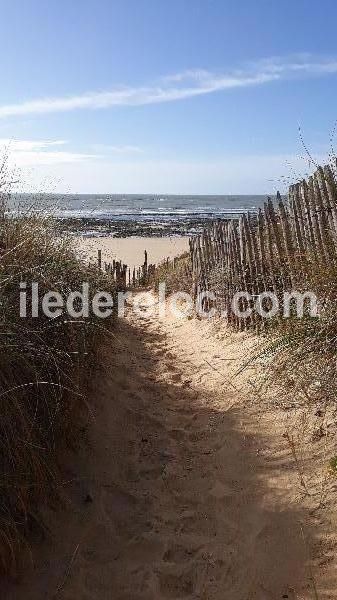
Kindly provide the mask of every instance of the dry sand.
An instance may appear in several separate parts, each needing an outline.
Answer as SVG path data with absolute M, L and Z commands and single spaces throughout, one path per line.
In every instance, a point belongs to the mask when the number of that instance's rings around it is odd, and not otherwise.
M 144 251 L 148 251 L 148 263 L 157 264 L 167 258 L 171 259 L 179 255 L 188 250 L 188 237 L 163 237 L 159 238 L 151 237 L 139 237 L 119 238 L 107 237 L 93 238 L 83 237 L 75 238 L 75 242 L 81 254 L 93 261 L 97 259 L 97 250 L 102 249 L 102 261 L 110 262 L 114 259 L 122 260 L 132 270 L 142 265 L 144 261 Z
M 334 505 L 325 498 L 326 513 L 322 512 L 321 497 L 310 478 L 314 472 L 324 474 L 323 441 L 309 447 L 302 472 L 302 454 L 295 455 L 285 434 L 296 423 L 295 412 L 282 410 L 257 394 L 251 374 L 233 380 L 233 374 L 245 361 L 245 353 L 260 343 L 256 338 L 232 333 L 215 334 L 211 324 L 195 319 L 182 321 L 172 317 L 144 319 L 131 314 L 120 322 L 102 356 L 102 366 L 94 382 L 94 401 L 95 417 L 89 428 L 89 445 L 75 458 L 66 478 L 68 502 L 64 511 L 46 514 L 46 521 L 52 532 L 52 539 L 35 545 L 36 565 L 17 586 L 1 587 L 5 600 L 170 600 L 280 600 L 326 600 L 336 598 L 336 543 Z M 303 435 L 297 422 L 296 432 Z

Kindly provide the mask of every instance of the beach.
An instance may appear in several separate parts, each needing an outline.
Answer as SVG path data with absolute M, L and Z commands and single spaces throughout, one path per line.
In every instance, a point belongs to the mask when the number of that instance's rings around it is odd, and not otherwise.
M 96 260 L 99 248 L 102 252 L 102 264 L 111 262 L 114 260 L 120 260 L 132 270 L 142 265 L 144 261 L 144 252 L 147 251 L 149 264 L 158 264 L 168 258 L 172 259 L 189 250 L 188 237 L 184 236 L 174 237 L 130 237 L 126 238 L 104 237 L 86 237 L 80 236 L 75 238 L 75 247 L 78 251 L 81 257 L 92 262 Z
M 336 2 L 323 0 L 318 10 L 307 2 L 146 1 L 2 3 L 1 9 L 0 184 L 0 600 L 337 600 L 337 149 L 337 121 L 333 92 L 337 87 Z
M 233 315 L 235 294 L 267 291 L 280 273 L 294 276 L 296 260 L 302 278 L 318 271 L 308 244 L 306 272 L 295 248 L 311 243 L 305 232 L 310 230 L 309 220 L 302 233 L 288 225 L 288 237 L 282 239 L 283 227 L 293 222 L 280 201 L 266 204 L 258 222 L 253 216 L 209 221 L 207 236 L 135 235 L 111 218 L 108 233 L 98 227 L 68 230 L 65 241 L 53 222 L 35 219 L 3 219 L 3 284 L 9 306 L 17 306 L 17 296 L 7 282 L 16 276 L 16 288 L 22 290 L 22 272 L 32 273 L 42 292 L 49 286 L 40 303 L 60 292 L 61 307 L 77 299 L 80 282 L 88 282 L 96 294 L 125 292 L 127 282 L 97 268 L 100 249 L 102 266 L 117 259 L 132 269 L 143 264 L 145 250 L 150 265 L 187 253 L 186 258 L 153 271 L 158 280 L 136 279 L 121 315 L 102 321 L 100 312 L 93 311 L 89 321 L 72 317 L 45 324 L 48 313 L 32 314 L 25 328 L 15 310 L 7 311 L 3 339 L 3 372 L 14 379 L 6 380 L 2 394 L 10 395 L 11 402 L 1 404 L 0 440 L 5 440 L 10 474 L 18 480 L 14 493 L 17 509 L 13 510 L 13 490 L 2 484 L 14 535 L 2 544 L 8 574 L 24 564 L 21 583 L 5 580 L 3 587 L 7 600 L 58 598 L 138 600 L 253 598 L 332 599 L 336 596 L 319 593 L 326 588 L 336 589 L 336 560 L 329 555 L 337 546 L 337 537 L 331 525 L 335 506 L 335 476 L 337 471 L 335 405 L 328 399 L 336 397 L 334 371 L 324 380 L 321 373 L 331 373 L 331 349 L 335 335 L 335 312 L 327 316 L 329 339 L 317 321 L 310 320 L 310 329 L 293 320 L 287 332 L 285 322 L 275 318 L 273 335 L 280 346 L 275 361 L 270 357 L 273 340 L 265 335 L 261 313 Z M 15 530 L 17 514 L 21 511 L 22 490 L 36 486 L 36 471 L 42 488 L 41 510 L 35 503 L 35 495 L 28 497 L 26 514 L 38 515 L 27 534 L 27 551 L 24 556 L 20 546 L 21 527 Z M 233 307 L 220 317 L 199 302 L 198 289 L 220 295 L 211 308 Z M 170 293 L 183 291 L 191 296 L 193 312 L 179 315 L 182 304 Z M 165 281 L 167 294 L 164 306 L 157 299 L 156 281 Z M 295 346 L 295 351 L 285 344 L 284 330 Z M 281 279 L 278 290 L 288 291 L 287 279 Z M 48 500 L 60 496 L 58 511 Z M 319 271 L 327 258 L 324 254 L 318 257 Z M 308 213 L 299 209 L 296 214 L 305 221 Z M 257 277 L 260 266 L 270 279 Z M 50 472 L 61 472 L 50 483 Z M 60 389 L 55 409 L 55 388 Z M 32 385 L 39 372 L 38 386 Z M 74 260 L 73 248 L 81 260 Z M 29 446 L 25 443 L 29 426 Z

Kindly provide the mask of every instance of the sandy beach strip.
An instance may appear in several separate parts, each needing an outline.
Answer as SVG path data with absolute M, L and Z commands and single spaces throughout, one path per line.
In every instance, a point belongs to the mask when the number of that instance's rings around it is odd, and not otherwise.
M 75 243 L 80 256 L 87 260 L 93 261 L 97 259 L 98 249 L 102 250 L 102 262 L 112 262 L 114 259 L 121 260 L 131 269 L 136 268 L 143 264 L 144 260 L 144 251 L 148 251 L 148 263 L 157 264 L 167 258 L 171 259 L 179 255 L 188 250 L 188 237 L 133 237 L 125 238 L 103 237 L 77 237 Z

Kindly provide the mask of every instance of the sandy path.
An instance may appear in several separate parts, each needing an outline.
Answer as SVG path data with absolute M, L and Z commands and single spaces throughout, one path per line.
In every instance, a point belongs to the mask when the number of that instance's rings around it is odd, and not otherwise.
M 98 409 L 88 448 L 74 464 L 68 476 L 81 475 L 71 488 L 71 500 L 64 513 L 52 515 L 53 542 L 45 542 L 34 573 L 27 576 L 20 586 L 7 588 L 5 598 L 32 600 L 59 598 L 66 600 L 161 600 L 167 599 L 238 600 L 315 599 L 306 565 L 308 556 L 299 525 L 305 518 L 293 500 L 297 481 L 286 444 L 272 417 L 256 407 L 254 399 L 244 396 L 228 383 L 229 364 L 242 348 L 239 336 L 227 345 L 210 334 L 209 324 L 194 320 L 178 321 L 168 318 L 162 321 L 132 317 L 118 325 L 111 353 L 106 349 L 104 372 L 97 383 Z

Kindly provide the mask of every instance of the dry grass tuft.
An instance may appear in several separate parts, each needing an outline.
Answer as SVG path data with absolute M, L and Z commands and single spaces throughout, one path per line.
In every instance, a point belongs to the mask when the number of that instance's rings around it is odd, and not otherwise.
M 267 381 L 278 379 L 283 382 L 284 398 L 289 403 L 320 403 L 324 402 L 335 403 L 337 396 L 337 355 L 336 351 L 337 335 L 337 265 L 333 263 L 328 267 L 311 265 L 310 270 L 305 274 L 303 291 L 309 290 L 315 293 L 320 305 L 320 317 L 310 317 L 307 313 L 302 319 L 294 315 L 289 318 L 272 319 L 266 331 L 266 341 L 264 355 L 269 358 L 269 368 L 267 374 Z
M 187 252 L 177 257 L 174 261 L 164 261 L 160 264 L 156 266 L 155 272 L 153 278 L 149 283 L 157 288 L 160 283 L 165 282 L 166 286 L 166 291 L 168 294 L 180 291 L 184 291 L 191 294 L 192 284 L 192 280 L 190 260 L 190 256 Z
M 33 214 L 18 218 L 6 218 L 3 205 L 0 214 L 0 447 L 0 570 L 13 575 L 17 570 L 23 548 L 28 547 L 29 531 L 41 525 L 38 504 L 56 496 L 59 482 L 58 456 L 61 449 L 74 444 L 78 436 L 82 415 L 87 411 L 85 371 L 95 366 L 95 353 L 102 330 L 102 321 L 98 324 L 94 318 L 87 321 L 72 321 L 63 316 L 51 320 L 42 315 L 37 318 L 19 316 L 19 282 L 37 282 L 41 293 L 52 290 L 60 292 L 64 296 L 79 289 L 82 282 L 88 281 L 92 295 L 99 289 L 109 289 L 110 281 L 97 269 L 87 267 L 77 259 L 69 240 L 59 238 L 54 234 L 52 222 Z

